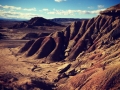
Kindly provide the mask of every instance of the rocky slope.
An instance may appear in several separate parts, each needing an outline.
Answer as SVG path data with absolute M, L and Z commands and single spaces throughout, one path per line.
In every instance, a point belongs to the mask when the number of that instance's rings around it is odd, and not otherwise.
M 60 71 L 58 72 L 60 73 L 58 77 L 54 82 L 59 86 L 55 89 L 60 90 L 119 90 L 120 88 L 120 16 L 119 12 L 120 8 L 120 4 L 117 5 L 112 7 L 111 7 L 106 10 L 102 12 L 96 17 L 89 20 L 79 21 L 73 23 L 69 26 L 64 29 L 64 30 L 50 34 L 50 35 L 45 37 L 41 37 L 35 40 L 32 40 L 28 42 L 19 50 L 19 54 L 20 54 L 27 57 L 26 58 L 30 57 L 34 59 L 37 59 L 44 62 L 52 62 L 63 61 L 69 64 L 63 66 L 64 68 Z
M 26 28 L 24 27 L 29 28 L 33 28 L 35 26 L 63 26 L 61 25 L 56 23 L 41 17 L 33 17 L 35 18 L 31 18 L 29 21 L 25 21 L 14 25 L 12 28 Z

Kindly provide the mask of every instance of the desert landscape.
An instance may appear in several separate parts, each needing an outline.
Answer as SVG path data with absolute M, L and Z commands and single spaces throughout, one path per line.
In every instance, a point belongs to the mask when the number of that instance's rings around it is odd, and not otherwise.
M 105 10 L 100 12 L 98 16 L 90 19 L 68 19 L 65 21 L 66 19 L 60 21 L 59 19 L 51 20 L 46 19 L 42 17 L 34 17 L 27 21 L 0 21 L 0 90 L 120 90 L 120 4 L 110 7 Z M 56 22 L 59 21 L 59 23 Z

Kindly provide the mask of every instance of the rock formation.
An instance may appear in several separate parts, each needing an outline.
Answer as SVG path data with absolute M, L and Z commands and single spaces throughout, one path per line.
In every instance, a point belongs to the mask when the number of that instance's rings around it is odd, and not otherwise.
M 12 28 L 33 28 L 35 26 L 63 26 L 61 25 L 56 23 L 41 17 L 33 17 L 35 18 L 31 18 L 29 21 L 25 21 L 14 25 Z

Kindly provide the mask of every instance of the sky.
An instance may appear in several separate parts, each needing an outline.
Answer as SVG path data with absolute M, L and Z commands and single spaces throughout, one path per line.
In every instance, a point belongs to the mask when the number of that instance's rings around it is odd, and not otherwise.
M 18 19 L 29 19 L 33 17 L 43 17 L 47 19 L 58 18 L 90 18 L 94 17 L 98 15 L 100 11 L 102 11 L 109 7 L 113 6 L 117 4 L 120 4 L 120 0 L 0 0 L 0 18 Z

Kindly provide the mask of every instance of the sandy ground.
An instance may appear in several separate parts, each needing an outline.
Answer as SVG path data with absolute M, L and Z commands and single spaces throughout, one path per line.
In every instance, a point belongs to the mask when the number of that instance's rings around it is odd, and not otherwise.
M 31 57 L 27 58 L 23 55 L 18 55 L 18 51 L 22 45 L 24 45 L 26 41 L 18 40 L 19 41 L 15 40 L 10 40 L 6 41 L 8 40 L 2 40 L 4 41 L 0 41 L 0 77 L 4 77 L 1 75 L 11 75 L 17 78 L 18 79 L 17 84 L 21 84 L 20 85 L 25 83 L 29 81 L 31 77 L 32 78 L 41 78 L 45 81 L 51 83 L 53 83 L 56 78 L 57 78 L 59 74 L 57 70 L 61 65 L 65 64 L 65 62 L 46 63 L 41 63 L 41 60 L 37 60 L 32 58 Z
M 18 56 L 16 55 L 18 51 L 20 48 L 20 46 L 16 47 L 17 48 L 11 48 L 12 47 L 11 43 L 13 44 L 14 43 L 13 47 L 15 47 L 15 45 L 17 46 L 18 44 L 19 43 L 15 43 L 18 41 L 14 42 L 16 41 L 11 42 L 8 44 L 5 45 L 6 41 L 3 42 L 5 43 L 0 44 L 1 48 L 0 46 L 0 58 L 1 56 L 0 61 L 0 72 L 3 73 L 3 72 L 5 73 L 9 72 L 14 73 L 18 74 L 16 73 L 21 73 L 21 75 L 28 76 L 37 76 L 35 75 L 40 76 L 46 77 L 47 76 L 42 74 L 44 73 L 47 74 L 47 72 L 49 72 L 48 75 L 50 72 L 54 72 L 55 73 L 54 69 L 57 68 L 55 67 L 57 63 L 52 63 L 52 65 L 50 64 L 43 64 L 45 63 L 41 64 L 40 65 L 39 60 L 34 60 L 29 58 Z M 35 66 L 33 65 L 37 65 L 37 66 L 39 69 L 33 72 L 30 70 Z M 48 71 L 46 71 L 43 69 L 45 69 L 48 68 Z M 50 69 L 52 68 L 53 70 Z M 9 48 L 7 48 L 8 46 Z M 54 65 L 54 68 L 53 67 Z M 41 71 L 43 72 L 40 72 Z
M 6 29 L 0 30 L 1 33 L 7 35 L 8 38 L 1 40 L 0 41 L 0 88 L 1 90 L 1 85 L 3 85 L 3 83 L 1 83 L 2 80 L 8 79 L 8 82 L 11 76 L 16 77 L 18 79 L 16 83 L 19 85 L 25 84 L 25 83 L 30 81 L 32 77 L 33 78 L 40 78 L 44 81 L 46 82 L 53 83 L 53 82 L 57 77 L 59 73 L 57 72 L 57 68 L 65 63 L 61 62 L 57 63 L 41 63 L 41 60 L 37 60 L 32 57 L 28 58 L 27 58 L 23 55 L 18 55 L 18 52 L 23 45 L 30 40 L 21 40 L 21 38 L 27 34 L 29 32 L 41 33 L 42 31 L 36 30 L 33 31 L 32 28 L 30 31 L 25 29 L 21 29 L 16 31 L 11 29 L 7 30 L 7 27 Z M 52 27 L 47 30 L 43 31 L 43 32 L 53 32 L 54 30 L 54 28 L 58 28 L 58 30 L 62 30 L 62 29 L 58 27 Z
M 44 32 L 41 28 L 40 30 L 36 29 L 37 30 L 29 29 L 13 29 L 15 30 L 5 28 L 1 30 L 0 31 L 2 33 L 6 35 L 7 35 L 8 38 L 4 40 L 5 39 L 1 40 L 0 41 L 0 73 L 2 74 L 7 73 L 11 73 L 18 74 L 23 77 L 23 76 L 28 77 L 34 77 L 38 76 L 36 77 L 46 78 L 50 80 L 50 81 L 58 75 L 56 71 L 56 69 L 59 65 L 57 64 L 63 64 L 61 63 L 54 63 L 48 64 L 42 63 L 42 65 L 39 61 L 41 60 L 36 60 L 32 58 L 27 58 L 22 55 L 19 55 L 17 56 L 18 51 L 21 47 L 22 46 L 28 41 L 30 40 L 21 40 L 21 38 L 25 36 L 29 31 L 29 33 L 32 32 L 38 33 L 45 32 L 52 32 L 57 28 L 57 30 L 62 30 L 63 27 L 48 27 L 44 27 Z M 35 71 L 31 71 L 35 64 L 36 66 L 37 64 L 37 67 Z

